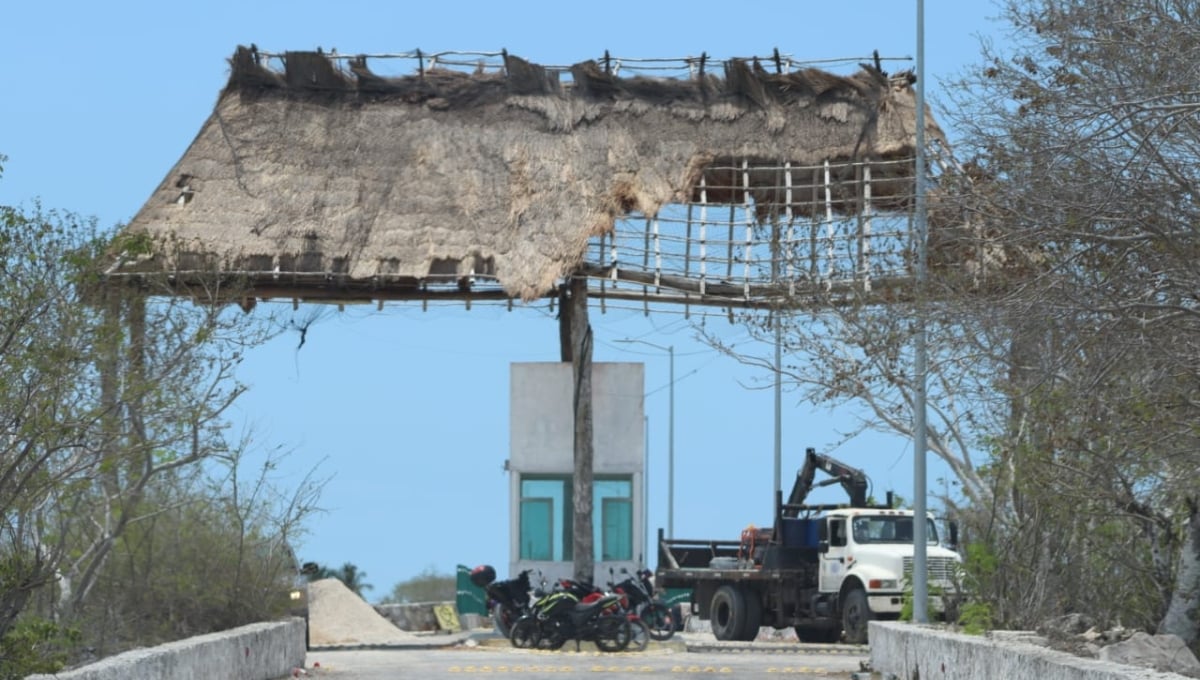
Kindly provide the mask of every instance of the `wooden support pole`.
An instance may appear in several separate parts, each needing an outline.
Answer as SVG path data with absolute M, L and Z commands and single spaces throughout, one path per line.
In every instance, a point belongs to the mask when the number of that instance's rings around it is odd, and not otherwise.
M 560 291 L 560 336 L 563 361 L 570 361 L 573 366 L 574 462 L 573 488 L 574 504 L 573 527 L 573 577 L 577 580 L 594 581 L 593 496 L 594 458 L 591 378 L 593 336 L 588 318 L 587 279 L 583 275 L 570 280 Z

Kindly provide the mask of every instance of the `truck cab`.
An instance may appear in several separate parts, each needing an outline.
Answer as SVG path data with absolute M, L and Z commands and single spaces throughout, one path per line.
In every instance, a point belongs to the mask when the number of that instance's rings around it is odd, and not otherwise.
M 843 508 L 829 511 L 815 521 L 824 522 L 828 540 L 819 560 L 819 590 L 824 596 L 837 598 L 847 628 L 855 627 L 856 621 L 845 621 L 847 617 L 855 619 L 854 607 L 864 603 L 851 593 L 860 589 L 865 600 L 867 618 L 897 618 L 902 611 L 904 591 L 910 588 L 914 553 L 913 536 L 914 514 L 908 510 L 873 508 Z M 930 516 L 926 520 L 926 563 L 930 594 L 949 595 L 957 592 L 956 575 L 961 559 L 957 552 L 942 545 L 935 520 Z M 943 597 L 930 597 L 931 610 L 944 611 Z

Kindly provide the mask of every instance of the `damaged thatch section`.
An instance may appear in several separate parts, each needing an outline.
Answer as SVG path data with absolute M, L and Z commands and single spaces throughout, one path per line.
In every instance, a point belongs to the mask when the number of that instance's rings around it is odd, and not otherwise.
M 152 256 L 125 256 L 113 269 L 114 274 L 221 272 L 245 274 L 257 288 L 329 288 L 374 292 L 416 290 L 432 281 L 496 280 L 506 295 L 530 299 L 544 295 L 583 263 L 590 237 L 612 231 L 614 222 L 634 210 L 652 216 L 667 204 L 698 200 L 743 203 L 750 193 L 760 220 L 785 210 L 781 167 L 872 161 L 875 210 L 902 209 L 912 193 L 912 164 L 893 162 L 914 156 L 915 97 L 908 74 L 890 78 L 870 65 L 848 78 L 812 69 L 770 74 L 755 62 L 728 61 L 722 78 L 703 73 L 690 80 L 615 77 L 593 61 L 573 66 L 567 83 L 558 72 L 506 55 L 503 73 L 475 74 L 436 69 L 398 78 L 372 74 L 365 58 L 350 60 L 345 68 L 319 52 L 287 52 L 282 73 L 263 66 L 255 50 L 238 48 L 228 84 L 193 143 L 128 226 L 127 234 L 152 237 Z M 817 190 L 818 177 L 790 177 L 788 186 L 798 197 Z M 850 195 L 831 197 L 834 210 L 852 214 L 859 204 Z M 927 116 L 929 139 L 944 139 L 931 116 Z M 813 204 L 796 197 L 790 209 L 801 214 Z

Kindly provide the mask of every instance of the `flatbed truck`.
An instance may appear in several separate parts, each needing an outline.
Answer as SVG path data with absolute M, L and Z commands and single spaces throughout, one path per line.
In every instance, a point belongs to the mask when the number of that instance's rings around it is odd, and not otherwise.
M 686 588 L 692 591 L 692 615 L 708 621 L 717 640 L 754 640 L 763 625 L 778 629 L 792 627 L 801 642 L 830 642 L 865 643 L 870 619 L 899 618 L 912 569 L 914 512 L 893 508 L 890 491 L 885 505 L 868 504 L 866 474 L 810 449 L 786 503 L 777 492 L 774 523 L 770 528 L 747 527 L 736 540 L 698 540 L 666 538 L 658 531 L 659 554 L 655 581 L 658 588 Z M 926 554 L 931 611 L 942 613 L 952 609 L 959 593 L 957 577 L 962 558 L 939 540 L 933 516 L 926 517 Z M 848 494 L 850 503 L 817 505 L 803 503 L 814 486 L 840 483 Z M 829 479 L 813 483 L 818 469 L 830 475 Z M 951 522 L 949 544 L 956 543 L 956 529 Z

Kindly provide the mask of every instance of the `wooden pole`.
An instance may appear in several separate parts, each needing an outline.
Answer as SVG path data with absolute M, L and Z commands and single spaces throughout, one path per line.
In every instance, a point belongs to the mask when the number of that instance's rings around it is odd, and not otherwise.
M 591 378 L 593 337 L 588 317 L 587 278 L 580 276 L 573 279 L 564 287 L 560 310 L 560 337 L 563 341 L 562 348 L 563 362 L 569 361 L 573 364 L 574 462 L 573 491 L 574 503 L 573 526 L 573 577 L 577 580 L 594 582 L 593 500 L 594 458 Z

